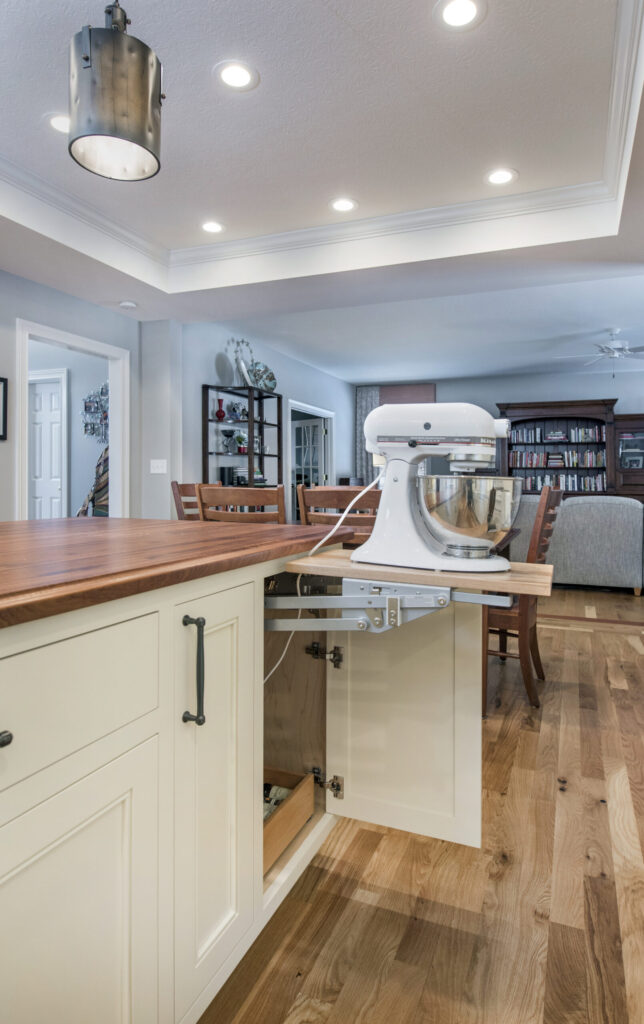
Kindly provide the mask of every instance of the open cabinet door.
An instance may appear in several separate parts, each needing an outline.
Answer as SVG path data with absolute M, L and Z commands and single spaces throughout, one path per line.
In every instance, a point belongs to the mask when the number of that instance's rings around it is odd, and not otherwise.
M 331 641 L 343 648 L 344 659 L 339 669 L 327 669 L 327 780 L 339 777 L 343 791 L 340 799 L 329 788 L 326 809 L 334 814 L 477 847 L 481 844 L 481 671 L 482 641 L 481 606 L 453 603 L 449 607 L 381 634 L 337 632 Z

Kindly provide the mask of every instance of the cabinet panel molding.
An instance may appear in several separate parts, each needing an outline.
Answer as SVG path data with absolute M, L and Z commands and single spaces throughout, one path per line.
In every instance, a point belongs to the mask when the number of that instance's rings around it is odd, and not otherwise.
M 0 966 L 3 1018 L 15 1024 L 49 1020 L 75 1024 L 154 1024 L 157 1020 L 157 741 L 153 738 L 16 818 L 0 831 L 0 920 L 11 921 L 11 941 L 4 943 Z

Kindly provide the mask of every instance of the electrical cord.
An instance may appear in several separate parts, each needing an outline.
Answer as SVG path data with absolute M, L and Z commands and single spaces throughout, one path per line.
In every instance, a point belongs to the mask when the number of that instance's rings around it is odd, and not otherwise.
M 379 483 L 384 474 L 384 468 L 382 468 L 372 482 L 362 489 L 350 502 L 334 526 L 308 553 L 307 557 L 310 557 L 335 534 L 342 524 L 346 516 L 361 497 Z M 264 679 L 264 685 L 267 682 L 281 664 L 286 656 L 287 653 L 296 631 L 291 631 L 287 639 L 285 646 L 279 659 Z M 296 582 L 296 590 L 298 597 L 301 597 L 300 584 L 302 574 L 298 574 Z M 302 609 L 298 609 L 297 619 L 301 618 Z

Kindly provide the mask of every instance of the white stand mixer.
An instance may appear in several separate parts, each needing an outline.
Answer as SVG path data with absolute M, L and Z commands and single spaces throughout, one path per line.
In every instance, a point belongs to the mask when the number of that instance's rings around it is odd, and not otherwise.
M 350 555 L 353 561 L 416 568 L 459 571 L 491 572 L 508 570 L 509 562 L 494 552 L 495 545 L 509 532 L 518 509 L 521 486 L 519 478 L 473 476 L 475 470 L 495 466 L 496 439 L 509 435 L 509 420 L 495 419 L 482 408 L 464 403 L 382 405 L 367 416 L 364 426 L 367 451 L 385 458 L 384 484 L 375 524 L 370 538 Z M 419 467 L 430 455 L 447 457 L 452 473 L 468 476 L 424 477 L 419 475 Z

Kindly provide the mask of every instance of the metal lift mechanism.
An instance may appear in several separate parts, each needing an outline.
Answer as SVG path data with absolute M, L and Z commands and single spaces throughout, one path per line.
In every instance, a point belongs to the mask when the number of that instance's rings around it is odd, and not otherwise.
M 357 631 L 382 633 L 405 623 L 448 607 L 451 602 L 476 604 L 507 608 L 512 606 L 512 595 L 460 592 L 448 587 L 382 582 L 348 578 L 342 578 L 342 595 L 286 596 L 266 596 L 265 609 L 286 610 L 341 611 L 341 616 L 317 620 L 312 628 L 311 618 L 266 618 L 265 629 L 269 631 L 338 631 Z

